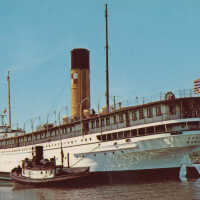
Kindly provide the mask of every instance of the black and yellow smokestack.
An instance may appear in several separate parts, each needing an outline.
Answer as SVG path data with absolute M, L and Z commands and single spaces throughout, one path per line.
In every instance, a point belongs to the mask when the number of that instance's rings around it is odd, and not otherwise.
M 80 117 L 84 109 L 89 110 L 90 108 L 90 73 L 89 54 L 89 50 L 80 48 L 76 49 L 71 50 L 71 114 L 73 118 L 76 117 Z

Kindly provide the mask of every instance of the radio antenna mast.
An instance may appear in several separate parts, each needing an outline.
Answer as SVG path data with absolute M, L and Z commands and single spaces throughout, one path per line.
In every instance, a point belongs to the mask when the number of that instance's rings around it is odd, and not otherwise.
M 107 112 L 109 112 L 109 76 L 108 61 L 108 26 L 107 11 L 107 4 L 105 4 L 105 21 L 106 25 L 105 23 L 106 27 L 106 47 L 105 45 L 106 51 L 106 102 Z

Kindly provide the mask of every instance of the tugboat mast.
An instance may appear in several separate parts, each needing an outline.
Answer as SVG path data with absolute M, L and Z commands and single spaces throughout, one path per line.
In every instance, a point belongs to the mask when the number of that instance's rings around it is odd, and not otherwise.
M 8 83 L 8 127 L 11 127 L 11 110 L 10 95 L 10 76 L 9 75 L 10 71 L 8 71 L 7 79 Z
M 106 104 L 107 112 L 109 112 L 109 76 L 108 61 L 108 27 L 107 12 L 107 4 L 105 4 L 105 14 L 106 30 L 106 47 L 105 45 L 106 51 Z

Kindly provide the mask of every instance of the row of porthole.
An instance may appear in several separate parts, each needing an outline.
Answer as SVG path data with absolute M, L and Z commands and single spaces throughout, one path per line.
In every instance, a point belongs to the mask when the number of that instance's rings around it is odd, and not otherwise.
M 77 143 L 77 140 L 73 140 L 71 141 L 65 142 L 62 144 L 70 144 Z M 46 147 L 50 147 L 53 146 L 53 144 L 49 145 L 51 144 L 47 145 L 46 146 Z M 92 138 L 89 138 L 90 141 L 92 141 Z M 85 141 L 82 139 L 81 138 L 81 142 Z M 86 141 L 87 141 L 87 137 L 85 140 Z M 57 145 L 55 144 L 54 144 L 55 147 Z M 59 146 L 59 143 L 58 144 Z
M 82 155 L 82 158 L 87 157 L 86 155 Z M 104 155 L 106 156 L 107 154 L 105 151 Z M 96 154 L 94 154 L 92 155 L 96 157 Z M 121 153 L 124 153 L 124 151 L 121 151 Z M 115 152 L 112 152 L 112 154 L 115 154 Z
M 5 150 L 1 152 L 20 152 L 21 151 L 22 152 L 29 151 L 29 148 L 25 149 L 19 150 Z M 59 146 L 60 143 L 55 144 L 57 143 L 53 144 L 49 144 L 49 145 L 47 143 L 46 147 L 48 148 L 49 147 L 49 148 L 55 146 Z M 77 142 L 77 140 L 72 141 L 64 142 L 64 144 L 70 144 L 71 143 L 72 144 Z M 89 138 L 90 141 L 92 141 L 92 138 Z M 82 143 L 84 140 L 82 139 L 81 140 Z M 87 141 L 87 138 L 86 139 L 85 137 L 85 141 Z M 31 151 L 31 148 L 30 149 Z
M 200 143 L 199 139 L 198 141 L 187 141 L 187 144 L 196 144 Z
M 189 137 L 188 140 L 191 140 L 200 139 L 200 136 L 192 136 L 194 137 Z

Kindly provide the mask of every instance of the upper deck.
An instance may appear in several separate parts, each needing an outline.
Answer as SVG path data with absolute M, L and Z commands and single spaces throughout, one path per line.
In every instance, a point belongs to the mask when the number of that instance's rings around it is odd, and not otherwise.
M 165 99 L 153 102 L 145 103 L 140 105 L 123 107 L 119 107 L 112 110 L 108 113 L 104 113 L 98 114 L 93 113 L 80 119 L 75 119 L 66 121 L 59 125 L 46 126 L 30 133 L 25 134 L 22 136 L 17 136 L 13 134 L 9 137 L 5 139 L 0 139 L 0 148 L 5 148 L 28 145 L 57 140 L 65 138 L 70 138 L 78 136 L 104 132 L 116 130 L 129 127 L 138 127 L 139 124 L 140 127 L 157 122 L 161 122 L 179 119 L 196 118 L 200 118 L 200 97 L 196 96 L 185 97 L 181 98 L 175 98 L 171 95 L 167 96 L 165 94 Z M 200 125 L 195 124 L 195 129 L 200 129 Z

